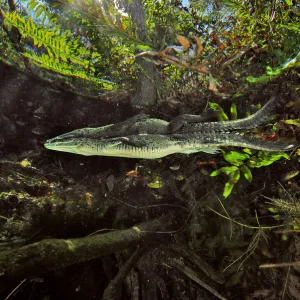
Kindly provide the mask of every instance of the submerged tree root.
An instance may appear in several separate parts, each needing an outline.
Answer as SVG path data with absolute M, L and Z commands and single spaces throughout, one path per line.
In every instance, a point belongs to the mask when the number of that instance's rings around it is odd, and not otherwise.
M 224 284 L 225 282 L 222 273 L 218 272 L 215 270 L 205 261 L 198 255 L 186 247 L 181 247 L 177 245 L 174 244 L 169 246 L 171 250 L 176 256 L 184 258 L 186 261 L 190 261 L 193 265 L 203 272 L 207 276 L 214 281 L 220 284 Z
M 224 300 L 226 300 L 226 298 L 225 298 L 220 294 L 212 287 L 200 279 L 198 275 L 190 268 L 184 264 L 181 260 L 173 258 L 169 261 L 169 265 L 182 273 L 187 277 L 210 292 L 211 293 L 216 297 L 219 299 Z
M 14 279 L 40 275 L 41 274 L 52 270 L 69 266 L 73 264 L 82 262 L 108 255 L 145 241 L 148 237 L 153 237 L 153 233 L 157 230 L 165 230 L 172 222 L 172 218 L 163 217 L 123 230 L 119 230 L 98 235 L 72 239 L 48 239 L 15 249 L 0 252 L 0 278 L 1 282 L 8 281 Z
M 137 249 L 130 257 L 121 268 L 115 278 L 110 282 L 108 286 L 105 290 L 103 296 L 102 300 L 110 300 L 121 299 L 122 288 L 123 282 L 125 278 L 129 273 L 133 266 L 138 262 L 141 257 L 145 252 L 145 248 L 141 249 Z

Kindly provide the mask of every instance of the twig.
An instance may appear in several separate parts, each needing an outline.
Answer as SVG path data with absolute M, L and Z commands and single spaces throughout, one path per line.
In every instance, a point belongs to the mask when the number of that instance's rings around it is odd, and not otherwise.
M 13 290 L 5 299 L 6 300 L 8 300 L 10 297 L 11 296 L 22 286 L 20 285 L 24 285 L 23 284 L 27 279 L 26 278 L 20 282 Z
M 286 226 L 286 224 L 279 225 L 273 226 L 253 226 L 244 224 L 237 221 L 230 217 L 230 216 L 224 206 L 221 200 L 217 197 L 220 204 L 224 211 L 226 215 L 226 216 L 216 211 L 210 207 L 206 207 L 218 215 L 234 223 L 243 227 L 245 227 L 251 229 L 272 229 Z
M 175 65 L 180 68 L 188 69 L 200 72 L 201 73 L 206 75 L 210 74 L 210 72 L 206 70 L 206 68 L 202 65 L 190 65 L 186 60 L 177 58 L 178 57 L 171 56 L 165 53 L 167 52 L 163 51 L 159 52 L 153 51 L 146 51 L 136 55 L 134 58 L 145 56 L 156 56 L 158 57 L 162 60 Z
M 270 229 L 287 226 L 285 224 L 274 226 L 261 226 L 258 217 L 257 213 L 255 210 L 255 215 L 257 222 L 259 226 L 252 226 L 241 223 L 231 218 L 224 206 L 222 202 L 218 196 L 218 199 L 226 215 L 226 216 L 223 215 L 219 213 L 213 209 L 209 207 L 208 208 L 215 213 L 220 216 L 238 225 L 251 229 L 258 229 L 258 231 L 254 236 L 248 248 L 245 252 L 226 267 L 223 271 L 223 272 L 246 255 L 246 256 L 241 263 L 238 268 L 239 270 L 241 266 L 248 258 L 254 251 L 258 244 L 259 238 L 261 234 L 263 234 L 262 230 L 265 229 Z
M 225 298 L 214 289 L 210 286 L 201 280 L 193 270 L 183 264 L 183 262 L 177 259 L 171 259 L 169 263 L 171 266 L 175 268 L 181 272 L 186 276 L 204 288 L 210 292 L 216 297 L 222 300 L 226 300 L 226 298 Z
M 234 61 L 238 59 L 244 55 L 252 48 L 257 47 L 258 46 L 254 43 L 252 43 L 240 51 L 235 55 L 224 63 L 223 65 L 229 65 Z
M 138 262 L 141 257 L 145 252 L 146 248 L 140 249 L 138 248 L 124 264 L 120 269 L 114 279 L 110 282 L 108 286 L 105 290 L 103 296 L 102 300 L 114 300 L 121 299 L 122 295 L 122 287 L 123 281 L 133 266 Z
M 260 234 L 260 230 L 258 230 L 258 231 L 254 236 L 246 251 L 232 262 L 226 267 L 223 269 L 223 273 L 224 272 L 230 267 L 241 259 L 246 255 L 246 256 L 242 261 L 239 266 L 238 269 L 239 270 L 244 262 L 250 257 L 256 248 L 258 244 Z
M 15 0 L 7 0 L 7 2 L 11 11 L 15 11 L 16 9 L 16 5 L 14 1 Z
M 278 268 L 289 267 L 300 266 L 300 261 L 295 261 L 297 262 L 285 263 L 269 264 L 263 264 L 258 267 L 262 269 L 271 268 Z
M 287 273 L 285 282 L 283 290 L 281 299 L 283 300 L 284 298 L 285 293 L 287 286 L 288 281 L 290 273 L 291 267 L 289 267 Z
M 184 223 L 179 229 L 171 231 L 154 231 L 156 232 L 150 231 L 146 231 L 144 232 L 151 233 L 151 232 L 154 233 L 167 234 L 171 234 L 176 233 L 180 231 L 185 227 L 189 220 L 193 212 L 199 203 L 201 203 L 201 201 L 198 201 L 193 207 L 190 212 L 187 218 Z
M 110 197 L 110 198 L 115 200 L 129 207 L 136 209 L 144 209 L 163 206 L 177 207 L 182 209 L 187 210 L 187 208 L 179 205 L 171 204 L 164 204 L 166 203 L 150 205 L 142 206 L 138 206 L 132 205 L 122 200 L 115 197 Z
M 176 233 L 180 231 L 185 227 L 189 220 L 192 214 L 196 208 L 201 202 L 200 200 L 205 197 L 208 193 L 207 193 L 194 205 L 189 213 L 189 214 L 184 223 L 179 229 L 170 231 L 143 231 L 141 232 L 149 233 L 166 234 L 171 234 Z M 140 208 L 142 207 L 137 207 L 129 204 L 119 199 L 112 197 L 112 198 L 125 204 L 133 208 Z M 176 206 L 178 207 L 178 205 L 170 205 L 171 206 Z M 163 204 L 162 205 L 168 205 L 170 204 Z M 183 208 L 184 207 L 180 206 L 179 207 Z M 158 206 L 161 205 L 159 203 Z M 148 205 L 147 207 L 149 207 Z
M 108 231 L 116 231 L 119 229 L 111 229 L 107 228 L 103 228 L 101 229 L 100 229 L 88 235 L 89 236 L 91 236 L 101 232 Z
M 284 234 L 289 233 L 299 233 L 300 231 L 299 229 L 295 230 L 297 229 L 290 229 L 288 230 L 275 230 L 274 233 L 280 233 Z
M 216 282 L 222 284 L 224 284 L 225 281 L 222 275 L 222 273 L 216 271 L 198 255 L 193 251 L 187 247 L 174 244 L 175 245 L 170 245 L 169 248 L 179 257 L 183 257 L 191 262 L 193 266 L 195 266 L 198 268 L 210 278 Z
M 231 218 L 229 218 L 219 213 L 213 209 L 209 207 L 206 207 L 218 215 L 228 220 L 233 222 L 234 223 L 243 227 L 245 227 L 251 229 L 272 229 L 287 226 L 286 224 L 279 225 L 273 226 L 253 226 L 241 223 Z

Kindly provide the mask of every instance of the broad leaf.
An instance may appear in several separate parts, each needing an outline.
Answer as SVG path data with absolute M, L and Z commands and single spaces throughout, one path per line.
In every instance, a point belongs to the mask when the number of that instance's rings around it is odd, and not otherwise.
M 252 174 L 250 169 L 245 165 L 243 165 L 240 169 L 244 176 L 246 180 L 248 180 L 250 183 L 252 180 Z
M 237 109 L 235 104 L 233 102 L 230 108 L 231 118 L 232 120 L 236 120 L 237 118 Z
M 209 175 L 213 177 L 219 175 L 220 173 L 224 173 L 229 174 L 233 172 L 238 170 L 239 169 L 235 166 L 230 166 L 226 167 L 223 167 L 217 170 L 214 171 Z
M 225 185 L 223 193 L 224 198 L 227 198 L 231 193 L 234 186 L 238 181 L 240 177 L 240 171 L 238 170 L 229 175 L 229 180 Z
M 238 166 L 242 165 L 244 160 L 248 159 L 250 157 L 249 155 L 245 153 L 241 153 L 236 151 L 231 151 L 227 153 L 223 153 L 223 155 L 226 161 L 230 162 L 230 163 L 235 165 Z
M 212 108 L 216 113 L 217 111 L 217 114 L 219 121 L 228 121 L 229 119 L 227 115 L 226 115 L 224 111 L 219 104 L 212 102 L 210 102 L 208 103 L 210 108 Z
M 283 122 L 289 125 L 293 125 L 300 126 L 300 118 L 296 119 L 286 120 Z

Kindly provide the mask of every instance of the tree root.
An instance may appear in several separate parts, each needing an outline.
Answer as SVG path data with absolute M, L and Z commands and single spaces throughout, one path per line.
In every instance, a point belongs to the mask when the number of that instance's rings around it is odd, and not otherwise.
M 108 255 L 145 241 L 149 237 L 153 237 L 153 233 L 157 230 L 164 230 L 172 223 L 172 219 L 165 216 L 124 230 L 119 230 L 98 235 L 72 239 L 49 239 L 38 242 L 15 249 L 0 252 L 0 279 L 2 283 L 14 279 L 40 275 L 41 274 L 52 270 L 69 266 L 73 264 L 82 262 Z
M 213 288 L 200 279 L 196 273 L 191 269 L 184 264 L 181 260 L 173 258 L 174 259 L 170 259 L 169 264 L 172 267 L 176 269 L 182 273 L 193 281 L 207 290 L 211 293 L 218 298 L 222 300 L 227 300 Z
M 146 250 L 145 248 L 141 249 L 137 249 L 130 257 L 121 268 L 115 278 L 110 282 L 108 286 L 105 290 L 103 296 L 102 300 L 112 300 L 121 299 L 122 295 L 122 288 L 123 282 L 125 278 L 129 273 L 132 268 L 139 260 Z

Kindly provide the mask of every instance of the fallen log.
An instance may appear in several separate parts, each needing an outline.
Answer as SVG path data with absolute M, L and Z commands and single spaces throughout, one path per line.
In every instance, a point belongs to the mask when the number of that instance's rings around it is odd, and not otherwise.
M 111 254 L 117 252 L 146 241 L 149 237 L 153 238 L 155 231 L 168 229 L 172 222 L 172 218 L 164 216 L 139 225 L 134 226 L 128 229 L 120 230 L 81 238 L 69 239 L 48 239 L 28 245 L 14 249 L 0 252 L 0 281 L 2 282 L 39 275 L 55 269 L 61 268 Z

